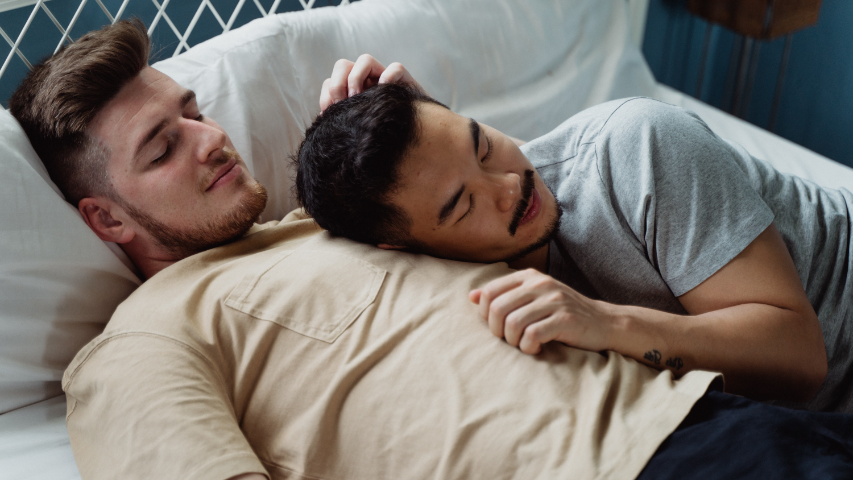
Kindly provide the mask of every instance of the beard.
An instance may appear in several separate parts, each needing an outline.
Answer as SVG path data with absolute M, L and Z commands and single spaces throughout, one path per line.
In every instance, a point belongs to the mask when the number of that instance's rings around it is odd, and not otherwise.
M 209 249 L 229 243 L 243 236 L 259 218 L 266 205 L 267 199 L 266 189 L 259 182 L 247 186 L 245 178 L 241 177 L 236 179 L 237 185 L 245 187 L 239 203 L 230 210 L 222 213 L 218 216 L 199 225 L 183 228 L 172 227 L 158 220 L 148 213 L 128 204 L 120 199 L 121 204 L 131 218 L 144 228 L 158 244 L 177 258 L 182 259 Z M 240 158 L 235 151 L 229 149 L 221 157 L 212 163 L 211 172 L 234 157 Z
M 537 240 L 502 261 L 510 264 L 522 258 L 547 245 L 558 231 L 561 223 L 561 219 L 563 211 L 558 202 L 555 201 L 555 215 L 542 235 Z

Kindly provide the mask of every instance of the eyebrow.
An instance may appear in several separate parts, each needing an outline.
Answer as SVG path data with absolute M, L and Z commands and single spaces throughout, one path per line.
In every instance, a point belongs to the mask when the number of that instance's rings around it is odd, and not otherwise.
M 169 123 L 169 119 L 163 119 L 147 133 L 145 137 L 138 143 L 134 153 L 134 158 L 137 158 L 145 146 L 153 140 Z M 186 107 L 186 105 L 196 98 L 195 92 L 191 90 L 186 90 L 182 95 L 179 102 L 182 110 Z

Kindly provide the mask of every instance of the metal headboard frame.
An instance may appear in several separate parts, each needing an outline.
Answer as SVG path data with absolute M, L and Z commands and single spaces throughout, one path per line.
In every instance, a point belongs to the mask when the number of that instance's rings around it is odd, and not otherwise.
M 160 24 L 162 19 L 178 39 L 178 44 L 171 56 L 175 56 L 190 48 L 187 42 L 202 14 L 208 8 L 225 33 L 229 31 L 245 5 L 252 2 L 264 17 L 277 13 L 282 0 L 275 0 L 269 10 L 265 9 L 258 0 L 239 0 L 231 15 L 226 21 L 209 0 L 201 0 L 191 21 L 182 34 L 165 11 L 171 0 L 151 0 L 158 12 L 148 28 L 149 37 Z M 27 20 L 15 41 L 0 26 L 0 35 L 12 48 L 0 69 L 0 78 L 2 78 L 12 60 L 14 55 L 18 56 L 29 69 L 33 68 L 32 64 L 20 49 L 21 44 L 39 10 L 45 13 L 62 35 L 54 51 L 55 54 L 63 45 L 73 43 L 73 39 L 69 37 L 69 33 L 74 27 L 89 0 L 81 0 L 79 5 L 68 25 L 64 28 L 53 14 L 44 0 L 24 2 L 12 0 L 0 1 L 0 9 L 7 9 L 19 7 L 23 4 L 35 4 Z M 101 0 L 94 0 L 111 24 L 121 19 L 130 0 L 123 0 L 116 13 L 112 14 Z M 316 0 L 298 0 L 305 10 L 313 8 Z M 349 4 L 351 0 L 340 0 L 341 5 Z
M 236 0 L 237 4 L 227 21 L 223 17 L 209 0 L 201 0 L 192 19 L 182 34 L 165 10 L 172 0 L 151 0 L 157 11 L 156 15 L 148 28 L 149 37 L 163 20 L 178 39 L 178 44 L 171 56 L 176 56 L 190 48 L 187 41 L 205 10 L 209 10 L 222 29 L 222 33 L 229 31 L 246 3 L 253 3 L 263 17 L 276 13 L 283 0 L 276 0 L 268 10 L 263 7 L 259 0 Z M 31 70 L 32 64 L 20 49 L 21 43 L 39 11 L 43 11 L 62 35 L 53 53 L 67 43 L 74 43 L 68 34 L 74 27 L 89 0 L 81 0 L 72 18 L 66 27 L 59 22 L 46 4 L 47 0 L 0 0 L 0 12 L 35 4 L 21 30 L 14 41 L 1 26 L 0 36 L 12 47 L 0 69 L 1 80 L 15 55 Z M 630 11 L 632 36 L 635 43 L 641 46 L 649 0 L 624 0 L 628 3 Z M 101 0 L 93 0 L 100 8 L 110 23 L 114 23 L 121 18 L 131 0 L 123 0 L 116 13 L 112 14 Z M 305 10 L 313 8 L 317 0 L 297 0 Z M 340 5 L 346 5 L 355 0 L 340 0 Z

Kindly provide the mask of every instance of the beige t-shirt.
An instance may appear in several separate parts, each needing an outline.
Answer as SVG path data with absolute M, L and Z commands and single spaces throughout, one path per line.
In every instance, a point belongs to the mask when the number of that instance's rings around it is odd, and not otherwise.
M 676 428 L 717 374 L 692 371 L 676 382 L 668 371 L 658 372 L 614 353 L 604 355 L 549 343 L 538 356 L 527 356 L 491 334 L 467 297 L 468 291 L 510 271 L 504 264 L 477 265 L 379 249 L 330 236 L 293 213 L 281 222 L 258 226 L 243 240 L 187 258 L 152 277 L 120 306 L 102 334 L 81 350 L 64 375 L 63 386 L 68 395 L 68 428 L 77 464 L 84 479 L 223 479 L 246 472 L 265 473 L 275 479 L 470 479 L 635 478 L 663 440 Z

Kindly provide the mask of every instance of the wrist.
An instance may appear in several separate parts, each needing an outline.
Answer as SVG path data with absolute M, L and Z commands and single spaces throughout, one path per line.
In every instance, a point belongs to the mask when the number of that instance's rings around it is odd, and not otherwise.
M 596 300 L 599 311 L 599 317 L 603 326 L 605 349 L 616 351 L 622 353 L 621 349 L 624 345 L 624 338 L 630 338 L 630 329 L 631 319 L 625 306 L 613 304 L 602 301 Z

